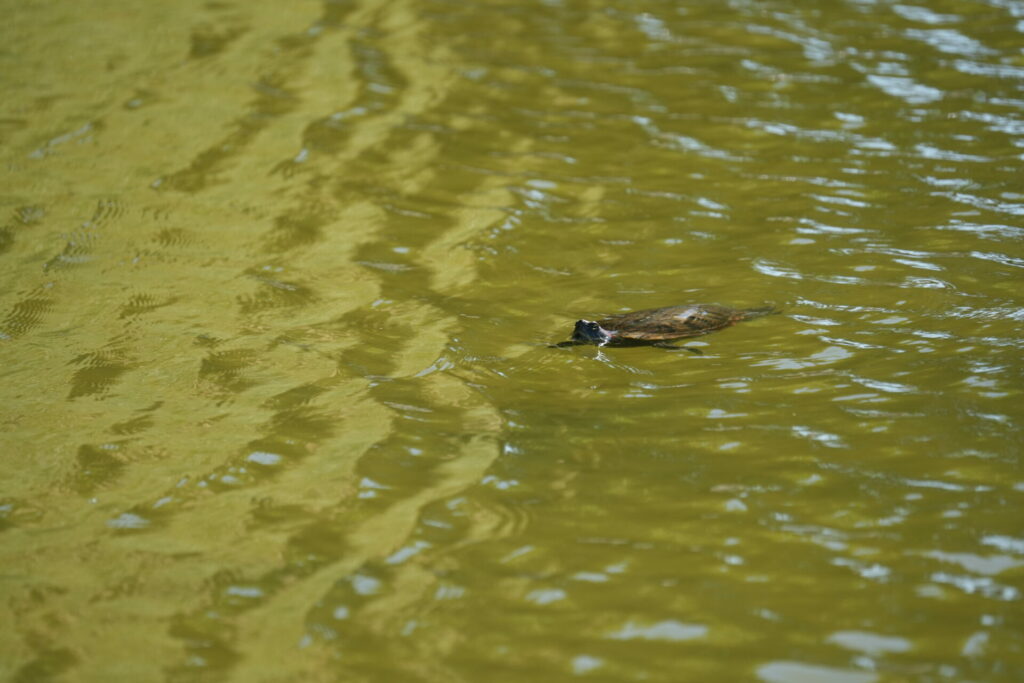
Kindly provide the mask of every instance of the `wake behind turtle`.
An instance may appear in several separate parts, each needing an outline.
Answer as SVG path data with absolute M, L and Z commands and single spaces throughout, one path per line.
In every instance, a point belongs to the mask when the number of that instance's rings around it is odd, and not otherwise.
M 571 340 L 557 344 L 558 347 L 591 344 L 603 347 L 654 346 L 676 350 L 683 349 L 700 354 L 699 350 L 671 344 L 672 341 L 702 336 L 725 328 L 737 323 L 780 312 L 772 306 L 748 309 L 736 309 L 715 304 L 694 304 L 683 306 L 673 306 L 612 315 L 597 321 L 577 320 Z

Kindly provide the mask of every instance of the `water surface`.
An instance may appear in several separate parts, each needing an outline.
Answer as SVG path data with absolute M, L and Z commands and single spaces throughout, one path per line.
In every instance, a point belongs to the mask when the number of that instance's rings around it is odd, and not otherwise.
M 4 27 L 0 236 L 0 597 L 0 674 L 13 681 L 558 681 L 1012 681 L 1024 678 L 1024 504 L 1021 330 L 1024 323 L 1024 3 L 1008 0 L 892 2 L 420 1 L 149 3 L 103 0 L 89 7 L 56 0 L 8 5 Z M 693 301 L 753 306 L 772 301 L 784 311 L 693 342 L 703 356 L 652 349 L 553 348 L 580 318 Z

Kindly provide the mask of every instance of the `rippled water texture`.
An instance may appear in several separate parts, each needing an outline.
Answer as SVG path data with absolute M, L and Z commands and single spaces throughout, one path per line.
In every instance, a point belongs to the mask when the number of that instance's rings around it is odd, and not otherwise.
M 15 681 L 701 681 L 1024 681 L 1024 361 L 1024 3 L 1016 0 L 655 2 L 651 0 L 164 2 L 4 2 L 0 239 L 0 679 Z M 691 342 L 703 355 L 652 348 L 556 348 L 576 319 L 693 301 L 784 310 Z

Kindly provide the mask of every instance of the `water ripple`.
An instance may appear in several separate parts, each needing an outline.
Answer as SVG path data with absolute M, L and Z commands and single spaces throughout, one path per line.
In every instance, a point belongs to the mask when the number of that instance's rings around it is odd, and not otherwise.
M 588 675 L 609 680 L 1002 680 L 1017 665 L 1021 567 L 1021 363 L 1024 110 L 1018 1 L 993 0 L 980 4 L 795 3 L 614 3 L 331 0 L 283 11 L 272 3 L 157 4 L 66 21 L 59 3 L 27 3 L 9 15 L 7 113 L 1 120 L 7 209 L 0 213 L 0 389 L 8 448 L 0 472 L 10 491 L 0 499 L 11 638 L 22 643 L 5 662 L 13 678 L 109 679 L 118 665 L 147 680 L 317 680 L 326 661 L 339 679 L 463 681 L 497 670 L 510 680 Z M 701 357 L 653 348 L 558 348 L 577 316 L 704 301 L 741 306 L 775 300 L 784 313 L 696 341 Z M 663 648 L 694 646 L 701 657 L 661 657 Z M 130 644 L 114 663 L 108 643 Z

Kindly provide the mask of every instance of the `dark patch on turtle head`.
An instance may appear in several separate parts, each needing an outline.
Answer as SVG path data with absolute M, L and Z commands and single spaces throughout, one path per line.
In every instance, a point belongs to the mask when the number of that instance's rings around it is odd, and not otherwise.
M 605 330 L 596 321 L 578 320 L 575 325 L 572 337 L 573 341 L 603 345 L 612 338 L 612 334 Z

